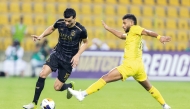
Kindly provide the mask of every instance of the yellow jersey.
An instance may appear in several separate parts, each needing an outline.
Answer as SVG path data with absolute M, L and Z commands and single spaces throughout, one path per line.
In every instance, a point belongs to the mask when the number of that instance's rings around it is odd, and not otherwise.
M 142 58 L 142 36 L 141 34 L 144 28 L 141 27 L 137 25 L 132 25 L 130 29 L 126 36 L 125 44 L 124 53 L 124 59 L 133 59 Z

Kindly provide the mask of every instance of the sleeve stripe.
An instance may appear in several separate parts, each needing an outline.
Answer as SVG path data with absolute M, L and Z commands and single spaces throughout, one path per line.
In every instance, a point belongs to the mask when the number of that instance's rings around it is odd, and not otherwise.
M 61 23 L 65 21 L 59 21 L 56 23 Z
M 77 27 L 81 32 L 82 30 L 82 29 L 75 25 L 75 27 Z

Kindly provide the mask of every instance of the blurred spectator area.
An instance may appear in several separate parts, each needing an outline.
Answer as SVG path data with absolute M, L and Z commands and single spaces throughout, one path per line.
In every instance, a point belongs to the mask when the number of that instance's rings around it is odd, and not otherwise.
M 5 50 L 7 46 L 11 44 L 11 28 L 18 20 L 20 15 L 23 15 L 24 19 L 24 22 L 27 26 L 28 35 L 34 34 L 39 35 L 50 25 L 53 25 L 56 20 L 63 17 L 63 12 L 66 7 L 71 7 L 75 9 L 77 13 L 77 21 L 86 27 L 88 33 L 90 44 L 92 43 L 92 39 L 96 37 L 104 41 L 109 45 L 111 49 L 124 49 L 124 41 L 120 40 L 116 38 L 111 34 L 105 31 L 102 26 L 101 21 L 102 19 L 110 26 L 121 31 L 122 31 L 122 18 L 124 14 L 131 13 L 135 14 L 138 20 L 138 24 L 147 29 L 152 30 L 162 35 L 167 35 L 172 37 L 172 41 L 163 46 L 158 40 L 145 36 L 143 37 L 145 40 L 149 49 L 149 50 L 170 51 L 182 51 L 186 49 L 188 40 L 190 40 L 190 19 L 189 21 L 190 13 L 190 0 L 1 0 L 0 5 L 0 43 L 4 46 L 0 46 L 0 50 Z M 26 51 L 33 51 L 35 43 L 33 42 L 31 37 L 27 36 L 21 44 Z M 57 42 L 58 34 L 59 33 L 55 32 L 48 37 L 50 47 L 54 47 Z

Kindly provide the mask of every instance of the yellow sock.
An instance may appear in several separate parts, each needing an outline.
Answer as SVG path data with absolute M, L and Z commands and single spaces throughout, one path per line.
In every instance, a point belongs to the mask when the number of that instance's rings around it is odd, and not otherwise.
M 165 101 L 159 91 L 158 91 L 153 85 L 149 91 L 150 94 L 162 105 L 166 104 L 165 103 Z
M 99 80 L 94 83 L 89 87 L 86 89 L 86 91 L 87 95 L 91 94 L 99 90 L 104 86 L 106 85 L 106 83 L 101 77 Z

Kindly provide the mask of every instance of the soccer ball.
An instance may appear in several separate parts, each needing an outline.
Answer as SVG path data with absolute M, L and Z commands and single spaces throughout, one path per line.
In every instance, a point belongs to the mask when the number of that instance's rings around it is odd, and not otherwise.
M 41 109 L 55 109 L 55 103 L 52 99 L 48 98 L 44 98 L 46 99 L 43 99 L 40 105 L 41 107 Z

